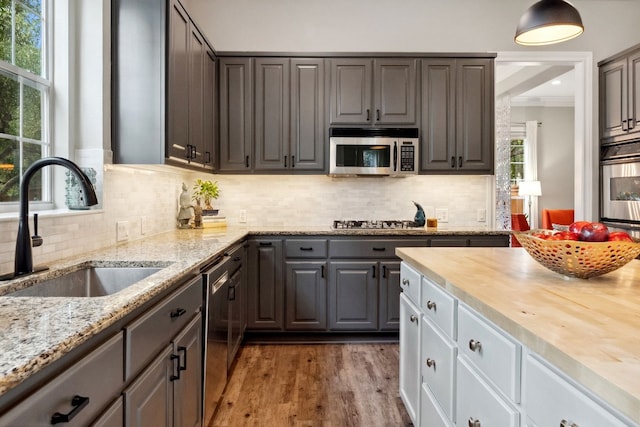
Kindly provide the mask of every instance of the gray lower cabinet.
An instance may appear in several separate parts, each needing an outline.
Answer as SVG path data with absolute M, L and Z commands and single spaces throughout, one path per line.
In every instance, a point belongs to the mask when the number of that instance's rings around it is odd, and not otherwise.
M 62 422 L 66 415 L 69 419 L 65 425 L 74 426 L 83 426 L 88 425 L 105 410 L 119 396 L 124 383 L 123 369 L 124 336 L 120 331 L 70 367 L 67 368 L 49 382 L 32 393 L 24 400 L 0 418 L 0 425 L 7 426 L 27 426 L 31 427 L 44 426 Z
M 123 397 L 119 396 L 107 410 L 96 420 L 91 425 L 91 427 L 117 427 L 124 426 L 124 406 Z
M 329 326 L 330 330 L 367 330 L 374 331 L 378 329 L 378 282 L 376 277 L 377 261 L 330 261 L 329 266 L 329 293 L 328 304 Z
M 326 302 L 327 294 L 326 261 L 285 261 L 285 293 L 286 297 L 285 304 L 286 309 L 285 316 L 285 329 L 290 330 L 327 330 L 327 317 Z
M 152 426 L 156 427 L 167 426 L 186 426 L 191 427 L 200 426 L 202 422 L 202 375 L 202 319 L 199 313 L 171 343 L 166 346 L 161 352 L 124 392 L 125 408 L 125 426 Z
M 247 294 L 247 330 L 282 330 L 284 326 L 284 291 L 283 268 L 282 239 L 274 238 L 249 239 L 248 255 Z
M 493 173 L 494 122 L 494 59 L 485 58 L 438 58 L 421 60 L 421 144 L 420 151 L 421 155 L 420 172 L 444 172 Z
M 399 321 L 400 315 L 399 311 L 400 303 L 400 294 L 401 290 L 400 283 L 400 261 L 385 261 L 380 262 L 381 276 L 379 280 L 379 329 L 384 331 L 388 330 L 393 331 L 399 329 Z

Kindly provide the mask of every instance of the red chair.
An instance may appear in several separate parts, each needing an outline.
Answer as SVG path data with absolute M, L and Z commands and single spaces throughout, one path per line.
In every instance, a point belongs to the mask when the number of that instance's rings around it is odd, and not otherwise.
M 562 225 L 569 225 L 574 222 L 574 209 L 565 209 L 561 210 L 557 209 L 542 209 L 542 229 L 553 229 L 553 224 Z
M 511 229 L 515 231 L 527 231 L 531 229 L 524 214 L 518 213 L 520 214 L 511 214 Z M 520 243 L 516 239 L 512 234 L 511 239 L 511 247 L 521 247 Z

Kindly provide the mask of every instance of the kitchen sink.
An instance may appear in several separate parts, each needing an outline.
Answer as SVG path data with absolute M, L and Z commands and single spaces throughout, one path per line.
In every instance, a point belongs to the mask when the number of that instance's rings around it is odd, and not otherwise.
M 98 297 L 112 295 L 161 270 L 161 267 L 100 267 L 88 266 L 61 276 L 43 281 L 8 294 L 5 296 L 20 297 Z

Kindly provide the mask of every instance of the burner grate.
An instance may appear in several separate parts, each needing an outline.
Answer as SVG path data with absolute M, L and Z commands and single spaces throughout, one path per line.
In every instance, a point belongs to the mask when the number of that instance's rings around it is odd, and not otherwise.
M 417 225 L 414 221 L 408 220 L 334 220 L 332 228 L 335 229 L 400 229 L 423 228 Z

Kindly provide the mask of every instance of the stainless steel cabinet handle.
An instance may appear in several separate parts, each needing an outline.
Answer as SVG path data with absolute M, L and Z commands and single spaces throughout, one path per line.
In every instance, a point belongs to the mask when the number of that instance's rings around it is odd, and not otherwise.
M 468 427 L 481 427 L 481 425 L 480 421 L 475 419 L 471 417 L 470 417 L 468 421 Z
M 560 423 L 560 427 L 579 427 L 578 424 L 569 422 L 569 421 L 563 419 Z
M 477 341 L 473 339 L 472 338 L 469 342 L 469 346 L 470 350 L 476 352 L 476 351 L 480 351 L 482 349 L 482 345 L 480 341 Z
M 433 367 L 435 369 L 436 364 L 435 360 L 431 359 L 432 358 L 427 358 L 426 361 L 426 365 L 429 367 Z
M 405 277 L 402 281 L 402 284 L 406 286 L 410 285 L 410 281 L 406 278 Z
M 430 301 L 427 301 L 427 308 L 430 310 L 434 310 L 436 307 L 436 302 L 432 301 L 428 300 Z
M 417 317 L 415 315 L 411 315 L 410 317 L 410 321 L 413 322 L 417 322 Z

